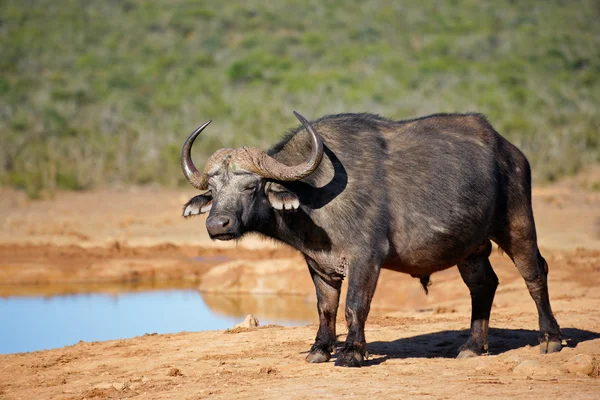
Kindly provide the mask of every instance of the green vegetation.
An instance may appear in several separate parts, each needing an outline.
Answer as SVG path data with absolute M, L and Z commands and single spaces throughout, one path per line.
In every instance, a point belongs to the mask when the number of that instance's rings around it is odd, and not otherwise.
M 100 185 L 156 182 L 167 186 L 184 183 L 178 164 L 180 146 L 189 132 L 209 118 L 214 120 L 194 152 L 199 164 L 218 147 L 247 144 L 266 148 L 297 122 L 290 111 L 297 110 L 311 119 L 328 113 L 370 111 L 401 120 L 431 113 L 476 111 L 486 113 L 493 125 L 526 153 L 532 163 L 536 182 L 551 180 L 600 159 L 600 9 L 596 0 L 564 1 L 396 1 L 246 1 L 42 0 L 0 0 L 0 182 L 24 188 L 34 197 L 60 188 L 87 189 Z

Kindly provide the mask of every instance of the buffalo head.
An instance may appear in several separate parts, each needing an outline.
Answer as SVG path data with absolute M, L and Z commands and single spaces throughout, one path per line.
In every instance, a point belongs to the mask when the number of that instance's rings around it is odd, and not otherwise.
M 310 134 L 313 149 L 306 162 L 296 166 L 289 166 L 278 161 L 259 149 L 246 146 L 234 149 L 226 148 L 218 150 L 208 159 L 202 173 L 195 167 L 190 155 L 192 146 L 196 138 L 211 121 L 207 122 L 194 131 L 184 143 L 181 154 L 181 167 L 186 178 L 193 187 L 206 192 L 192 198 L 184 207 L 182 216 L 187 217 L 209 212 L 206 224 L 211 239 L 227 240 L 239 238 L 245 233 L 259 228 L 268 218 L 273 209 L 295 211 L 300 205 L 298 197 L 292 192 L 287 190 L 280 182 L 296 181 L 306 177 L 317 169 L 323 157 L 323 143 L 321 138 L 309 122 L 295 111 L 294 114 Z

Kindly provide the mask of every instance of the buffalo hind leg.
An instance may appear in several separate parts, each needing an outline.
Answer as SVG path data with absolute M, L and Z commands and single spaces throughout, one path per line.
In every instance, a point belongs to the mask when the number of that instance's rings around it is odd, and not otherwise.
M 514 202 L 518 205 L 510 206 L 505 228 L 498 235 L 498 244 L 511 258 L 525 282 L 538 311 L 540 334 L 540 350 L 541 354 L 557 352 L 562 349 L 560 328 L 552 312 L 549 297 L 547 280 L 548 266 L 545 260 L 541 255 L 538 247 L 534 219 L 530 207 L 524 210 L 521 203 Z M 531 204 L 529 196 L 527 203 Z
M 335 364 L 336 366 L 351 367 L 361 367 L 363 362 L 367 356 L 367 350 L 364 329 L 370 308 L 371 301 L 375 291 L 379 274 L 381 263 L 372 261 L 369 263 L 354 263 L 350 264 L 348 274 L 348 289 L 345 314 L 348 330 L 346 341 L 343 348 L 338 354 Z
M 461 347 L 458 358 L 466 358 L 480 355 L 488 350 L 488 333 L 490 314 L 495 293 L 498 283 L 498 279 L 492 268 L 488 258 L 491 252 L 491 244 L 489 241 L 479 248 L 477 252 L 470 256 L 463 262 L 458 264 L 458 268 L 462 278 L 469 289 L 471 297 L 472 309 L 470 336 L 466 343 Z
M 557 352 L 561 350 L 562 344 L 560 328 L 552 312 L 549 297 L 547 280 L 548 268 L 547 262 L 541 255 L 535 242 L 528 241 L 524 241 L 510 247 L 510 250 L 505 249 L 512 258 L 521 275 L 525 281 L 529 292 L 536 305 L 539 317 L 540 341 L 540 352 L 543 354 Z
M 499 214 L 502 218 L 497 227 L 496 237 L 498 245 L 510 256 L 525 281 L 530 294 L 536 305 L 539 318 L 541 353 L 550 353 L 560 351 L 562 343 L 560 329 L 551 309 L 547 283 L 548 265 L 540 253 L 537 243 L 537 236 L 531 204 L 531 175 L 529 165 L 523 156 L 514 159 L 515 168 L 509 171 L 507 182 L 505 204 L 500 203 L 506 208 Z
M 306 362 L 316 363 L 327 362 L 331 357 L 331 353 L 335 350 L 336 340 L 336 318 L 342 281 L 341 277 L 335 277 L 332 279 L 325 279 L 316 272 L 314 261 L 307 258 L 310 272 L 315 286 L 317 298 L 317 305 L 319 316 L 319 328 L 313 345 L 309 353 L 306 358 Z

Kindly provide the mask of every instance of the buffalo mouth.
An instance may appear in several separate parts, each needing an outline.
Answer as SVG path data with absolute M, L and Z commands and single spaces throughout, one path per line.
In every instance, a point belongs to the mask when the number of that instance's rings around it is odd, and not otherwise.
M 227 241 L 239 238 L 240 236 L 241 235 L 230 233 L 221 233 L 219 234 L 209 235 L 212 240 L 216 240 Z

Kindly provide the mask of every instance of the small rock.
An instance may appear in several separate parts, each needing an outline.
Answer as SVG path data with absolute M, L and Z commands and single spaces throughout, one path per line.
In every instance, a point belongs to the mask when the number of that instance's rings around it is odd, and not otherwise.
M 594 358 L 587 354 L 578 354 L 568 360 L 563 366 L 569 373 L 579 375 L 592 375 L 594 368 Z
M 542 375 L 547 376 L 552 376 L 563 375 L 561 370 L 553 366 L 543 363 L 538 360 L 525 360 L 517 365 L 513 370 L 513 373 L 520 375 L 534 376 L 538 376 Z
M 177 368 L 171 368 L 168 373 L 168 376 L 183 376 L 182 372 Z
M 272 367 L 268 366 L 269 367 L 262 367 L 259 372 L 262 374 L 277 374 L 279 371 L 276 369 Z
M 93 386 L 93 389 L 97 389 L 104 390 L 110 389 L 113 387 L 112 384 L 104 382 L 100 383 L 99 383 Z
M 127 383 L 120 382 L 116 382 L 112 384 L 112 387 L 119 391 L 121 391 L 125 389 L 129 386 Z
M 251 314 L 250 314 L 246 316 L 246 318 L 242 322 L 234 326 L 233 325 L 233 329 L 238 328 L 255 328 L 259 326 L 259 322 L 257 318 Z

